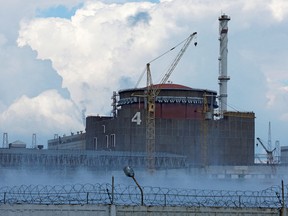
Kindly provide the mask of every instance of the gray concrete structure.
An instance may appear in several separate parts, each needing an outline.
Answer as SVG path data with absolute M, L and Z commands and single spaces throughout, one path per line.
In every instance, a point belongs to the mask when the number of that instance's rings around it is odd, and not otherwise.
M 25 167 L 29 169 L 55 169 L 83 167 L 97 169 L 110 169 L 121 170 L 124 164 L 129 164 L 135 167 L 145 167 L 146 155 L 145 153 L 137 152 L 130 154 L 129 152 L 117 151 L 99 151 L 67 149 L 58 150 L 36 149 L 17 148 L 7 149 L 0 148 L 0 167 Z M 158 153 L 156 156 L 156 166 L 163 169 L 172 168 L 182 168 L 188 166 L 186 157 L 180 155 L 163 153 Z
M 288 146 L 281 146 L 281 154 L 280 158 L 281 164 L 288 164 Z
M 157 86 L 162 90 L 156 99 L 155 138 L 155 151 L 156 155 L 172 154 L 181 157 L 187 158 L 185 165 L 193 167 L 204 167 L 217 165 L 224 166 L 228 165 L 249 166 L 254 164 L 255 116 L 253 112 L 225 112 L 220 116 L 215 111 L 218 106 L 216 100 L 216 92 L 205 89 L 195 89 L 181 85 L 168 83 Z M 73 149 L 86 150 L 94 152 L 104 151 L 115 152 L 125 152 L 136 158 L 138 154 L 146 155 L 146 101 L 145 94 L 146 88 L 138 88 L 122 90 L 113 94 L 113 116 L 88 116 L 86 119 L 86 132 L 69 136 L 57 136 L 48 141 L 48 149 L 54 150 L 67 149 Z M 143 160 L 143 167 L 147 161 Z M 160 163 L 154 165 L 159 168 Z
M 53 150 L 67 149 L 71 150 L 75 149 L 80 150 L 85 150 L 86 142 L 85 135 L 86 134 L 81 131 L 78 131 L 76 134 L 72 133 L 68 136 L 64 135 L 63 136 L 59 136 L 56 134 L 54 135 L 54 139 L 48 140 L 48 149 Z
M 191 166 L 228 165 L 250 165 L 254 164 L 254 138 L 255 125 L 254 121 L 255 115 L 251 112 L 225 112 L 222 118 L 218 118 L 214 111 L 217 107 L 216 96 L 216 92 L 204 89 L 195 89 L 185 86 L 174 84 L 164 84 L 159 86 L 161 89 L 160 93 L 156 99 L 156 129 L 155 151 L 176 154 L 186 156 Z M 117 102 L 118 109 L 114 112 L 116 116 L 88 116 L 86 119 L 86 148 L 90 150 L 103 150 L 116 151 L 139 152 L 146 152 L 146 109 L 145 88 L 119 90 L 119 98 Z
M 271 216 L 275 215 L 280 215 L 280 210 L 276 209 L 266 208 L 228 208 L 216 207 L 218 208 L 210 207 L 173 207 L 141 206 L 126 206 L 104 205 L 30 205 L 23 204 L 19 205 L 0 205 L 0 216 L 54 216 L 58 215 L 65 216 L 133 216 L 164 216 L 162 215 L 169 216 L 211 216 L 215 216 L 219 215 L 224 216 L 229 216 L 233 215 L 242 216 L 260 216 L 267 215 Z M 286 211 L 287 214 L 287 208 Z

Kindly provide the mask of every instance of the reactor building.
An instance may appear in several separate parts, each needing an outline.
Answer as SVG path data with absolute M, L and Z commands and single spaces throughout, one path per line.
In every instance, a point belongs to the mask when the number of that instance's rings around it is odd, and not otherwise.
M 224 14 L 219 17 L 219 38 L 220 44 L 219 67 L 219 96 L 215 91 L 204 89 L 194 89 L 190 87 L 177 84 L 165 83 L 154 85 L 153 88 L 157 88 L 159 93 L 155 98 L 155 112 L 154 116 L 155 142 L 152 152 L 147 145 L 147 131 L 149 127 L 147 120 L 149 113 L 147 106 L 147 95 L 148 87 L 122 90 L 113 94 L 113 116 L 88 116 L 86 119 L 86 149 L 93 150 L 125 151 L 130 152 L 147 152 L 147 154 L 164 153 L 169 153 L 186 156 L 190 166 L 225 165 L 250 165 L 254 164 L 255 116 L 253 112 L 233 112 L 227 111 L 227 83 L 230 78 L 227 75 L 227 55 L 228 51 L 227 46 L 228 40 L 227 36 L 228 30 L 227 24 L 231 18 Z
M 232 112 L 224 112 L 221 118 L 215 117 L 214 109 L 217 109 L 216 92 L 210 90 L 198 89 L 193 89 L 189 87 L 176 84 L 164 84 L 158 87 L 162 89 L 156 100 L 155 133 L 155 152 L 162 153 L 169 153 L 186 156 L 190 165 L 195 166 L 220 165 L 252 165 L 254 161 L 254 113 Z M 119 99 L 117 102 L 117 115 L 112 117 L 102 116 L 88 116 L 86 119 L 86 150 L 92 150 L 125 151 L 133 153 L 146 151 L 146 120 L 145 97 L 138 97 L 133 95 L 143 95 L 145 88 L 129 89 L 119 91 Z
M 146 155 L 147 160 L 142 163 L 149 163 L 149 158 L 153 157 L 154 163 L 160 155 L 172 155 L 186 158 L 188 165 L 192 167 L 202 167 L 216 165 L 248 166 L 254 164 L 255 124 L 255 114 L 252 112 L 234 112 L 227 110 L 227 84 L 230 78 L 227 74 L 227 55 L 228 51 L 227 46 L 228 40 L 227 36 L 228 30 L 227 24 L 231 18 L 224 14 L 219 17 L 219 39 L 220 43 L 219 64 L 219 95 L 216 91 L 204 89 L 197 89 L 187 86 L 167 82 L 153 85 L 148 85 L 142 88 L 124 89 L 113 93 L 112 99 L 113 115 L 109 116 L 86 116 L 85 146 L 81 145 L 81 149 L 96 151 L 123 152 L 136 157 L 138 155 Z M 53 140 L 48 141 L 48 148 L 55 148 L 61 145 L 58 138 Z M 149 103 L 149 89 L 157 89 L 157 95 L 154 95 L 152 106 Z M 149 136 L 149 132 L 153 134 L 152 139 Z

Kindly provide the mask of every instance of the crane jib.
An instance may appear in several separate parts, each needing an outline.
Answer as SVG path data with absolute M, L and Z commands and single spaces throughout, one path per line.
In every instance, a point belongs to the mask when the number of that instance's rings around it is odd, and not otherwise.
M 146 96 L 147 100 L 146 117 L 146 144 L 147 158 L 146 165 L 149 171 L 153 171 L 155 168 L 155 108 L 156 98 L 159 94 L 161 90 L 161 84 L 165 84 L 168 80 L 174 70 L 185 52 L 187 48 L 197 33 L 197 32 L 192 33 L 187 39 L 182 42 L 181 43 L 185 42 L 183 46 L 178 54 L 172 63 L 162 79 L 158 85 L 153 85 L 152 80 L 152 78 L 150 68 L 150 63 L 156 60 L 167 53 L 167 52 L 158 57 L 147 64 L 146 70 L 147 74 L 147 82 L 146 89 L 147 87 Z M 196 47 L 197 43 L 197 42 L 193 43 Z M 169 50 L 174 50 L 176 46 Z

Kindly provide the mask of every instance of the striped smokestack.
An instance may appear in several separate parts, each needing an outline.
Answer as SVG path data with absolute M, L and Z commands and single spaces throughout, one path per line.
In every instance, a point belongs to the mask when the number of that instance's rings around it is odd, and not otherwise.
M 220 46 L 219 67 L 219 78 L 218 76 L 219 83 L 219 94 L 218 98 L 219 104 L 219 113 L 221 117 L 225 111 L 226 113 L 227 109 L 227 99 L 228 95 L 227 90 L 227 83 L 230 78 L 227 74 L 227 61 L 228 47 L 227 49 L 228 39 L 227 35 L 228 31 L 228 22 L 231 18 L 224 14 L 219 17 L 219 36 Z

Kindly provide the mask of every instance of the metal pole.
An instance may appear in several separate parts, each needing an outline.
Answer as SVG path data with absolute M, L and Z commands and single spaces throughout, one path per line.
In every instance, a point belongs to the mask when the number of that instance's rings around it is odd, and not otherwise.
M 284 189 L 284 183 L 282 179 L 281 183 L 282 189 L 282 205 L 281 212 L 281 216 L 286 216 L 285 202 Z
M 134 176 L 132 176 L 132 178 L 140 190 L 141 194 L 141 204 L 143 207 L 144 203 L 144 197 L 143 190 L 136 180 Z
M 114 176 L 112 176 L 112 199 L 111 203 L 113 206 L 114 202 Z
M 123 170 L 126 176 L 131 177 L 134 181 L 139 189 L 140 189 L 141 195 L 141 204 L 143 207 L 144 203 L 144 198 L 143 191 L 141 187 L 136 180 L 134 174 L 134 169 L 133 171 L 132 167 L 126 166 Z

